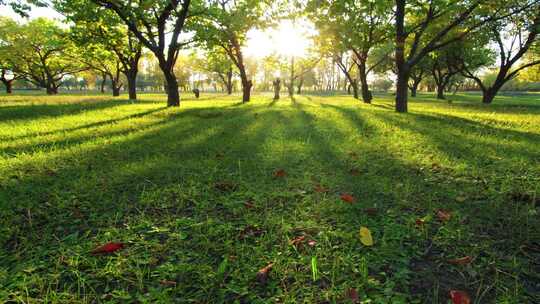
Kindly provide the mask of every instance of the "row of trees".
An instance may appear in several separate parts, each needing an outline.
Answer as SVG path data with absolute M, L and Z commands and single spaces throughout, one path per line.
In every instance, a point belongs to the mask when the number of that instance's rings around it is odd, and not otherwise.
M 22 78 L 46 89 L 48 93 L 54 94 L 65 77 L 89 69 L 99 74 L 103 81 L 108 79 L 116 96 L 123 85 L 121 78 L 126 79 L 130 98 L 135 99 L 140 60 L 145 50 L 152 55 L 163 76 L 170 106 L 178 106 L 180 102 L 178 74 L 182 50 L 189 47 L 205 50 L 206 57 L 199 67 L 220 82 L 228 93 L 232 93 L 234 80 L 239 78 L 243 102 L 249 102 L 254 83 L 244 51 L 248 32 L 255 28 L 266 28 L 275 24 L 281 18 L 306 18 L 314 24 L 318 32 L 311 55 L 305 58 L 271 56 L 259 64 L 265 71 L 278 70 L 284 79 L 276 79 L 272 73 L 264 73 L 265 83 L 272 83 L 277 89 L 283 83 L 291 97 L 310 78 L 333 85 L 335 68 L 340 71 L 354 97 L 370 104 L 372 97 L 369 80 L 375 75 L 396 75 L 396 111 L 406 113 L 409 93 L 414 96 L 420 86 L 436 89 L 439 98 L 444 98 L 444 92 L 450 87 L 472 81 L 483 93 L 483 103 L 490 103 L 503 86 L 524 71 L 540 64 L 540 0 L 478 0 L 468 1 L 434 0 L 417 1 L 397 0 L 393 2 L 380 0 L 309 0 L 290 5 L 289 1 L 249 0 L 165 0 L 136 2 L 124 0 L 54 0 L 51 5 L 65 16 L 70 25 L 70 29 L 64 29 L 45 19 L 40 19 L 21 25 L 5 18 L 0 20 L 0 57 L 1 79 L 8 88 L 12 80 Z M 494 75 L 488 83 L 482 75 L 488 70 Z

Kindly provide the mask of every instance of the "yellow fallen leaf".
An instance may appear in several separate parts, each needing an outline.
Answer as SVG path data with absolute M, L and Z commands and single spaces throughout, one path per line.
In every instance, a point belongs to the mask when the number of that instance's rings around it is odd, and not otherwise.
M 369 229 L 365 227 L 361 227 L 359 232 L 361 243 L 366 246 L 373 246 L 373 239 L 371 233 Z

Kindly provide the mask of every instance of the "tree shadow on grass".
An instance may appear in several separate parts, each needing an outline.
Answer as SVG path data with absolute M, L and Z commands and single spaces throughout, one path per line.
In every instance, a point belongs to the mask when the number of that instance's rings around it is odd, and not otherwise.
M 19 256 L 4 263 L 20 277 L 19 265 L 32 266 L 37 262 L 53 265 L 66 251 L 84 256 L 90 245 L 88 239 L 100 240 L 120 238 L 131 244 L 129 254 L 143 260 L 132 261 L 129 255 L 118 257 L 120 276 L 100 277 L 85 270 L 88 264 L 71 268 L 83 267 L 86 288 L 103 294 L 105 288 L 135 289 L 143 295 L 148 287 L 155 288 L 163 294 L 173 296 L 153 278 L 167 276 L 179 283 L 173 291 L 191 298 L 205 299 L 209 297 L 219 302 L 233 301 L 238 295 L 222 286 L 229 281 L 208 278 L 204 273 L 214 273 L 224 258 L 233 255 L 228 268 L 235 277 L 235 284 L 249 289 L 251 294 L 262 291 L 248 286 L 261 261 L 277 260 L 279 265 L 294 274 L 294 268 L 281 259 L 289 253 L 289 238 L 295 230 L 322 232 L 331 244 L 319 256 L 322 269 L 332 267 L 324 262 L 333 256 L 350 258 L 352 264 L 343 264 L 338 272 L 356 283 L 363 284 L 352 270 L 362 257 L 368 257 L 370 273 L 386 273 L 381 282 L 399 280 L 403 250 L 410 254 L 414 243 L 406 233 L 415 229 L 406 221 L 407 212 L 412 212 L 410 221 L 426 212 L 430 205 L 443 199 L 452 185 L 425 181 L 431 175 L 404 161 L 383 147 L 384 135 L 355 109 L 350 110 L 328 104 L 324 111 L 296 99 L 291 106 L 269 111 L 267 106 L 257 104 L 244 107 L 223 107 L 160 111 L 148 114 L 159 119 L 153 126 L 128 133 L 100 131 L 99 136 L 112 138 L 110 143 L 69 150 L 49 156 L 44 163 L 55 167 L 54 173 L 30 172 L 15 179 L 0 179 L 0 197 L 6 200 L 1 220 L 14 229 L 0 239 L 7 256 Z M 64 275 L 53 278 L 52 266 L 37 270 L 60 291 L 75 293 L 77 279 Z M 361 224 L 372 228 L 379 247 L 378 251 L 366 250 L 353 241 Z M 299 286 L 285 276 L 279 279 L 289 285 L 287 290 L 319 290 L 318 286 L 311 287 L 303 283 L 300 271 L 296 271 Z M 356 206 L 339 203 L 340 192 L 351 192 L 361 200 Z M 242 238 L 247 225 L 260 225 L 263 236 Z M 326 195 L 313 194 L 311 188 L 316 182 L 330 188 L 332 192 Z M 216 190 L 215 182 L 229 181 L 239 189 L 232 191 Z M 367 206 L 380 208 L 381 214 L 371 219 L 362 210 Z M 26 164 L 14 164 L 12 168 L 44 166 L 39 160 L 28 160 Z M 284 179 L 274 178 L 272 172 L 283 167 L 289 175 Z M 144 289 L 134 286 L 137 270 L 143 274 Z M 279 292 L 271 285 L 261 296 L 268 299 Z M 397 216 L 386 212 L 396 204 L 404 209 Z M 184 234 L 184 239 L 176 240 L 163 229 Z M 354 177 L 348 170 L 357 165 L 363 174 Z M 400 281 L 397 291 L 408 293 L 407 285 Z M 245 200 L 252 200 L 253 210 L 244 206 Z M 389 218 L 399 226 L 385 226 Z M 50 244 L 56 244 L 58 252 L 50 249 Z M 348 153 L 357 152 L 359 160 Z M 45 248 L 49 251 L 39 252 L 36 248 Z M 392 252 L 400 252 L 399 259 Z M 344 288 L 344 282 L 335 282 Z M 405 185 L 400 188 L 396 180 Z M 149 255 L 158 262 L 151 262 Z
M 83 112 L 97 110 L 101 110 L 114 107 L 125 104 L 125 101 L 113 100 L 108 101 L 90 101 L 62 104 L 63 103 L 55 104 L 47 104 L 27 105 L 29 104 L 20 105 L 0 106 L 0 121 L 13 120 L 30 120 L 48 117 L 55 117 L 78 114 Z

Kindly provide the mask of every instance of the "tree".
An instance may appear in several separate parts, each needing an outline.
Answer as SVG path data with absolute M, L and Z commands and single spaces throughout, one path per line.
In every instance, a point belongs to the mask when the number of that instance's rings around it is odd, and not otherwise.
M 396 96 L 395 108 L 397 112 L 408 112 L 407 91 L 411 71 L 426 55 L 451 43 L 462 39 L 476 30 L 489 23 L 506 18 L 533 6 L 538 1 L 489 1 L 485 0 L 463 1 L 455 1 L 451 0 L 435 1 L 431 0 L 420 3 L 406 0 L 395 0 L 395 41 L 396 45 L 395 56 L 395 61 L 397 73 Z M 410 47 L 406 49 L 406 42 L 410 38 Z
M 180 97 L 177 79 L 174 73 L 174 68 L 180 49 L 192 41 L 180 42 L 180 35 L 184 30 L 189 14 L 190 9 L 193 4 L 191 0 L 160 0 L 154 1 L 136 2 L 125 0 L 91 0 L 105 9 L 114 11 L 139 41 L 154 54 L 164 75 L 167 86 L 167 106 L 180 106 Z
M 13 84 L 17 79 L 21 79 L 22 76 L 14 73 L 13 62 L 10 57 L 14 55 L 9 53 L 5 47 L 0 53 L 0 80 L 3 84 L 6 90 L 7 95 L 8 94 L 12 93 L 12 88 Z M 16 32 L 18 25 L 15 21 L 10 18 L 6 17 L 0 17 L 0 50 L 2 50 L 2 45 L 9 45 L 9 44 Z
M 13 27 L 14 35 L 9 35 L 0 48 L 0 53 L 4 53 L 2 57 L 9 64 L 11 71 L 38 86 L 46 89 L 47 94 L 56 94 L 64 77 L 84 70 L 85 68 L 77 62 L 71 59 L 74 55 L 74 47 L 72 43 L 68 38 L 68 33 L 56 25 L 53 21 L 42 18 L 38 18 L 23 25 L 17 25 Z
M 68 20 L 73 22 L 71 29 L 73 39 L 81 46 L 93 44 L 100 44 L 116 56 L 121 65 L 120 70 L 127 78 L 127 84 L 130 100 L 136 100 L 136 80 L 139 68 L 139 63 L 142 53 L 142 45 L 127 28 L 116 14 L 111 11 L 105 11 L 95 4 L 95 3 L 83 0 L 72 0 L 68 1 L 58 0 L 54 0 L 55 8 L 63 14 Z
M 540 4 L 537 4 L 534 10 L 525 12 L 511 16 L 508 22 L 498 22 L 491 24 L 489 28 L 493 32 L 492 38 L 497 46 L 499 55 L 499 65 L 497 74 L 494 81 L 489 85 L 476 75 L 472 66 L 466 62 L 462 62 L 462 70 L 464 76 L 474 80 L 481 89 L 483 93 L 482 103 L 490 105 L 500 89 L 509 81 L 518 76 L 520 72 L 528 68 L 536 65 L 540 65 L 540 58 L 535 58 L 531 56 L 525 62 L 521 62 L 522 57 L 527 59 L 525 56 L 530 48 L 532 48 L 540 35 Z M 509 44 L 504 42 L 509 40 Z
M 250 96 L 253 83 L 246 70 L 244 55 L 242 49 L 247 39 L 247 32 L 253 28 L 260 27 L 266 23 L 263 17 L 268 8 L 268 1 L 254 0 L 238 0 L 234 1 L 226 0 L 211 0 L 208 9 L 208 14 L 200 19 L 197 28 L 197 36 L 203 41 L 203 45 L 209 50 L 220 47 L 224 50 L 238 70 L 243 91 L 242 102 L 246 102 L 250 101 Z
M 89 68 L 101 74 L 104 79 L 109 78 L 111 82 L 112 93 L 115 97 L 120 95 L 120 91 L 123 86 L 121 79 L 121 74 L 122 68 L 120 60 L 114 53 L 104 47 L 103 45 L 94 43 L 88 43 L 81 47 L 77 58 L 73 60 L 79 60 Z
M 233 63 L 224 50 L 217 47 L 213 49 L 208 51 L 204 59 L 199 60 L 199 68 L 204 71 L 211 75 L 216 76 L 218 80 L 222 83 L 228 95 L 232 94 L 233 86 Z
M 383 44 L 389 37 L 391 19 L 387 14 L 390 9 L 387 1 L 376 1 L 364 0 L 360 1 L 350 0 L 327 0 L 321 1 L 308 1 L 308 12 L 319 30 L 321 36 L 329 40 L 335 55 L 343 54 L 350 51 L 355 55 L 351 57 L 357 67 L 358 77 L 362 94 L 362 98 L 365 103 L 371 103 L 372 95 L 369 89 L 368 76 L 384 59 L 380 58 L 374 61 L 370 59 L 374 50 Z M 357 86 L 350 75 L 347 75 L 344 59 L 337 56 L 336 62 L 349 81 L 351 86 Z

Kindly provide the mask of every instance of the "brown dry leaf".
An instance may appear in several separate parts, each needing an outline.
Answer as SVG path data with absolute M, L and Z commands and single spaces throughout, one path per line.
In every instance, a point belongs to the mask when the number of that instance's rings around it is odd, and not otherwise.
M 355 303 L 359 303 L 359 296 L 357 290 L 354 288 L 349 288 L 346 293 L 346 298 L 350 299 L 352 303 L 357 304 Z
M 363 210 L 368 214 L 368 215 L 373 216 L 377 215 L 379 210 L 376 208 L 367 208 Z
M 472 257 L 470 256 L 466 256 L 464 257 L 455 259 L 451 259 L 447 261 L 448 263 L 456 265 L 466 265 L 472 262 Z
M 161 285 L 171 287 L 175 287 L 177 284 L 177 282 L 168 280 L 161 280 L 160 283 Z
M 244 204 L 244 206 L 248 209 L 254 208 L 255 207 L 253 201 L 251 200 L 247 200 Z
M 349 173 L 354 176 L 356 176 L 360 175 L 360 171 L 358 169 L 354 168 L 353 168 L 349 170 Z
M 448 211 L 442 209 L 438 209 L 440 210 L 437 210 L 436 214 L 439 220 L 445 222 L 450 220 L 451 218 L 451 213 Z
M 328 189 L 323 187 L 319 184 L 317 184 L 316 186 L 315 184 L 314 190 L 315 192 L 320 193 L 326 193 L 330 190 Z
M 290 241 L 290 244 L 296 247 L 297 246 L 301 245 L 305 240 L 306 237 L 304 236 L 299 236 Z
M 285 170 L 283 169 L 279 169 L 275 171 L 274 170 L 273 176 L 276 178 L 282 178 L 287 176 L 287 174 Z
M 270 272 L 273 266 L 273 263 L 269 263 L 268 265 L 260 269 L 257 273 L 256 278 L 259 283 L 265 285 L 267 281 L 269 276 L 269 272 Z

